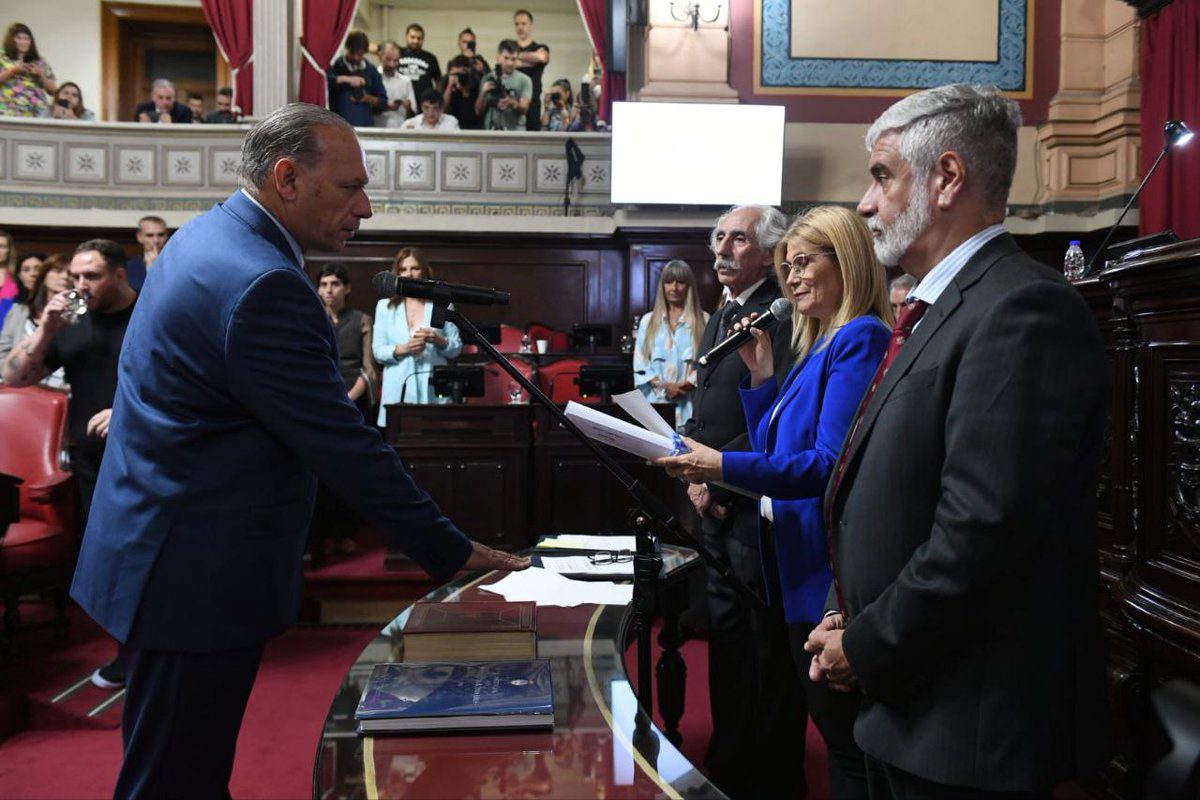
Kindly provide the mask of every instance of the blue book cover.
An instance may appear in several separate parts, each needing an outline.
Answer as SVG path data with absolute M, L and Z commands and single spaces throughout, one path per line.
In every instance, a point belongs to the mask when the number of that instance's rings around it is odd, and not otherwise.
M 382 663 L 375 666 L 356 712 L 360 732 L 466 730 L 553 726 L 553 699 L 550 664 L 547 659 L 510 661 Z

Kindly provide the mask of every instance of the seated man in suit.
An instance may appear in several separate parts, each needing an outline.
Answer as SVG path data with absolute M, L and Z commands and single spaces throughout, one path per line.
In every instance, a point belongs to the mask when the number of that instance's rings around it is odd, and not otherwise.
M 996 89 L 958 84 L 913 94 L 887 109 L 867 133 L 871 184 L 858 209 L 872 228 L 878 259 L 919 279 L 897 323 L 891 345 L 848 438 L 824 497 L 836 577 L 830 605 L 838 610 L 811 633 L 806 649 L 814 654 L 810 676 L 864 695 L 854 734 L 866 756 L 871 798 L 982 798 L 1051 797 L 1055 783 L 1095 766 L 1104 696 L 1095 558 L 1096 492 L 1105 423 L 1105 357 L 1097 325 L 1077 291 L 1059 273 L 1026 256 L 1002 225 L 1016 163 L 1020 110 Z
M 254 126 L 244 139 L 240 175 L 243 188 L 175 233 L 156 262 L 131 319 L 120 366 L 107 448 L 71 594 L 119 642 L 128 677 L 123 720 L 124 758 L 115 793 L 118 797 L 227 797 L 236 739 L 264 644 L 294 623 L 301 599 L 303 550 L 318 478 L 439 581 L 462 569 L 521 569 L 528 561 L 470 542 L 409 477 L 396 453 L 369 427 L 348 397 L 329 318 L 303 267 L 303 251 L 339 252 L 371 211 L 361 147 L 351 126 L 334 112 L 297 102 L 273 112 Z
M 135 121 L 167 124 L 176 123 L 191 123 L 193 119 L 192 109 L 187 105 L 176 100 L 176 88 L 171 81 L 161 78 L 154 81 L 151 88 L 151 98 L 137 105 L 135 109 Z

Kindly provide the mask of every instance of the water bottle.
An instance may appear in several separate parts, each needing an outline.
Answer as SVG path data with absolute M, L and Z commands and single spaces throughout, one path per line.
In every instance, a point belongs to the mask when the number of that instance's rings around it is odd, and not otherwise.
M 1086 267 L 1085 257 L 1078 240 L 1072 240 L 1064 258 L 1064 275 L 1070 280 L 1077 280 L 1083 277 Z

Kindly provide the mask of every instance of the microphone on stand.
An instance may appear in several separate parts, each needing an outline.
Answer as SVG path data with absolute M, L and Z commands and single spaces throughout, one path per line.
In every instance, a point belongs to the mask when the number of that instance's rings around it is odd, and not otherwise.
M 372 287 L 381 298 L 400 296 L 466 305 L 482 305 L 509 304 L 510 293 L 487 288 L 447 283 L 440 281 L 405 278 L 390 272 L 384 271 L 376 274 L 372 280 Z
M 729 336 L 706 353 L 698 358 L 697 362 L 702 366 L 707 366 L 720 360 L 729 354 L 739 349 L 743 344 L 751 339 L 752 335 L 748 329 L 743 328 Z M 792 303 L 785 298 L 780 297 L 775 300 L 768 309 L 768 313 L 762 314 L 750 323 L 749 327 L 761 330 L 767 330 L 790 315 L 792 308 Z

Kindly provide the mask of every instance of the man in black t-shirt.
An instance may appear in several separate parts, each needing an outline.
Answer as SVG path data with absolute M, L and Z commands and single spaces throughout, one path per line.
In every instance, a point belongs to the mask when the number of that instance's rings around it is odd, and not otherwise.
M 73 392 L 68 407 L 68 426 L 72 469 L 79 487 L 86 521 L 106 443 L 116 389 L 118 359 L 137 295 L 127 281 L 124 249 L 111 240 L 95 239 L 83 242 L 76 249 L 69 268 L 74 290 L 87 296 L 87 310 L 72 323 L 64 316 L 71 302 L 64 291 L 47 302 L 35 331 L 17 345 L 2 366 L 4 383 L 16 387 L 34 385 L 61 366 Z M 100 688 L 113 689 L 125 685 L 125 669 L 118 657 L 96 670 L 91 681 Z
M 16 387 L 33 385 L 62 366 L 73 392 L 67 413 L 72 467 L 80 488 L 85 515 L 89 508 L 106 440 L 117 380 L 117 364 L 125 332 L 137 295 L 127 282 L 125 254 L 119 245 L 109 240 L 93 239 L 79 245 L 68 268 L 75 291 L 87 295 L 87 311 L 73 324 L 63 316 L 69 305 L 67 292 L 59 293 L 46 304 L 36 329 L 15 347 L 2 367 L 5 384 Z
M 428 89 L 437 88 L 442 76 L 438 59 L 432 54 L 422 49 L 425 33 L 421 25 L 414 23 L 406 29 L 405 40 L 406 46 L 402 51 L 398 69 L 406 74 L 412 80 L 415 97 L 420 98 Z
M 550 59 L 549 45 L 535 42 L 532 35 L 533 17 L 532 12 L 522 9 L 515 12 L 513 19 L 517 43 L 519 47 L 518 58 L 518 70 L 526 74 L 533 83 L 531 103 L 526 115 L 526 129 L 530 131 L 541 131 L 542 75 Z

